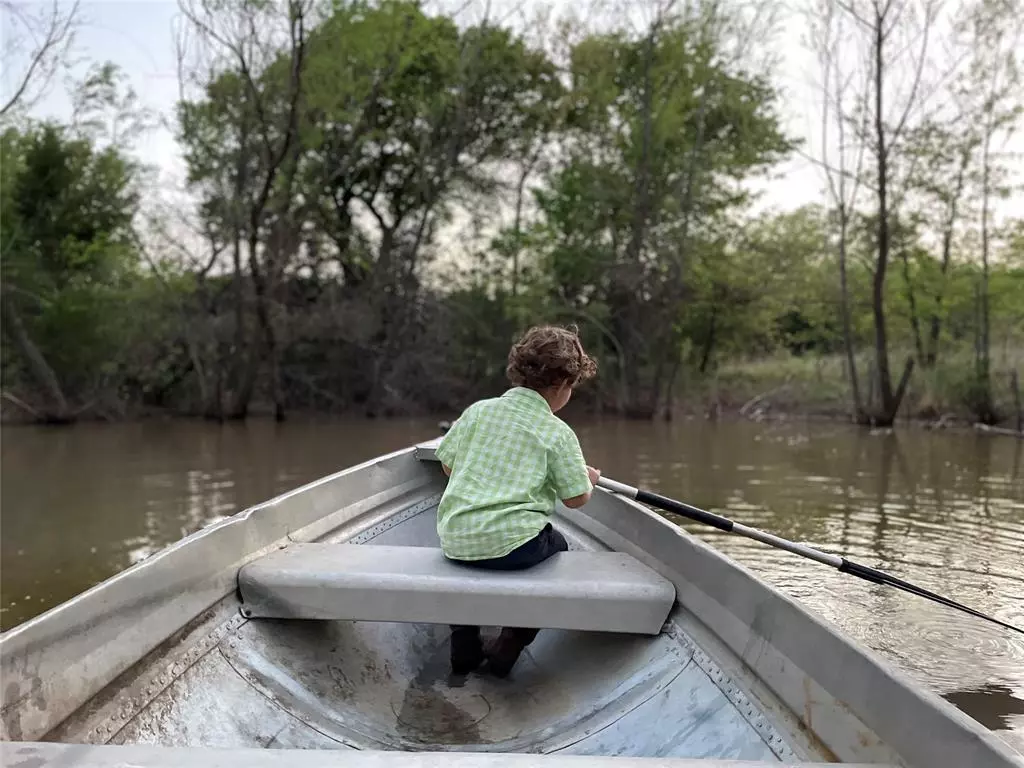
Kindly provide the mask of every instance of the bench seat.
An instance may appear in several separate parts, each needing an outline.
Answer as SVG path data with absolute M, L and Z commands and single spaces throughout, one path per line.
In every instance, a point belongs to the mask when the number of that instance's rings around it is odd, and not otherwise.
M 674 585 L 631 556 L 623 553 L 578 551 L 563 552 L 528 570 L 505 572 L 478 569 L 448 561 L 438 548 L 347 544 L 295 544 L 245 565 L 238 576 L 244 615 L 252 617 L 330 620 L 351 620 L 545 628 L 648 634 L 659 633 L 675 601 Z

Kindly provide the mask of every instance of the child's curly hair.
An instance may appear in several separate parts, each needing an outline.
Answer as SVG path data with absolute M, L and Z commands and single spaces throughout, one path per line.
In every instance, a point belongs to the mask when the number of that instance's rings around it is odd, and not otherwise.
M 573 387 L 593 377 L 597 371 L 596 361 L 587 355 L 583 349 L 576 327 L 536 326 L 528 330 L 512 347 L 508 356 L 507 375 L 512 384 L 538 390 L 558 385 L 568 380 Z

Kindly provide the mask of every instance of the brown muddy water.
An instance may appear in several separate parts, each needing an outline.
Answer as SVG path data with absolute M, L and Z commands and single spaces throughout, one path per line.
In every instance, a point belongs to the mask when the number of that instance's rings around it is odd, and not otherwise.
M 967 433 L 935 433 L 908 428 L 884 435 L 828 423 L 755 424 L 684 421 L 668 424 L 602 421 L 575 423 L 589 461 L 614 478 L 715 510 L 748 524 L 881 568 L 1014 624 L 1024 625 L 1024 440 Z M 438 434 L 435 421 L 295 420 L 280 425 L 259 421 L 225 426 L 185 421 L 123 425 L 83 425 L 68 429 L 4 428 L 0 496 L 0 626 L 8 630 L 205 525 L 320 476 Z M 1024 753 L 1024 639 L 986 623 L 886 587 L 872 585 L 757 543 L 686 523 L 687 528 L 799 600 L 942 695 Z

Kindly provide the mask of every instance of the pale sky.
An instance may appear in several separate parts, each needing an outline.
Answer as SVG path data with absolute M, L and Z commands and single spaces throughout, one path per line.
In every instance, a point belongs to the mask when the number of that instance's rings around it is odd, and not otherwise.
M 75 70 L 79 77 L 92 63 L 110 60 L 128 75 L 143 105 L 163 117 L 166 124 L 151 131 L 136 143 L 134 153 L 159 170 L 159 196 L 165 199 L 183 186 L 183 164 L 171 127 L 174 105 L 178 96 L 174 27 L 179 11 L 175 0 L 81 0 L 81 20 L 74 49 L 78 64 Z M 816 147 L 820 133 L 820 118 L 813 94 L 814 60 L 798 41 L 805 31 L 805 22 L 795 15 L 784 22 L 788 40 L 777 43 L 781 61 L 776 81 L 783 93 L 783 109 L 789 132 Z M 756 185 L 766 193 L 758 207 L 789 209 L 810 203 L 825 202 L 823 177 L 810 161 L 796 157 L 774 169 L 771 180 Z M 71 111 L 66 87 L 58 79 L 30 111 L 32 117 L 66 119 Z M 49 0 L 30 0 L 16 5 L 38 12 L 47 10 Z M 0 12 L 3 42 L 6 48 L 10 35 L 5 12 Z M 13 88 L 11 72 L 4 71 L 2 89 L 5 95 Z M 1007 213 L 1022 209 L 1020 196 L 1003 206 Z M 1024 155 L 1024 138 L 1018 136 L 1013 146 Z

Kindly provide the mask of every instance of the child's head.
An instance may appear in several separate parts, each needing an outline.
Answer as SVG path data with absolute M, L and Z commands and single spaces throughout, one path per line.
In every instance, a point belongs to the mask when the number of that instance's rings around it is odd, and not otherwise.
M 585 353 L 575 328 L 564 328 L 552 326 L 539 326 L 529 329 L 513 346 L 508 357 L 507 376 L 513 385 L 531 388 L 545 396 L 554 411 L 560 410 L 568 401 L 573 388 L 596 374 L 597 369 L 596 362 Z

